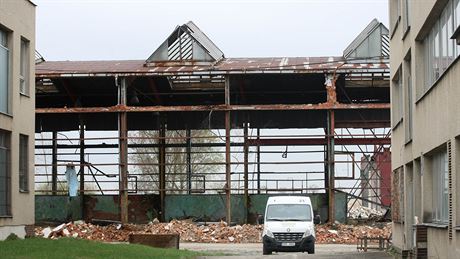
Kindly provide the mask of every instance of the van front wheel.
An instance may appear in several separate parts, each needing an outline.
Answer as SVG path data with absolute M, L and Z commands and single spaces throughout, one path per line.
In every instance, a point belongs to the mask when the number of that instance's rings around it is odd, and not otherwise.
M 263 244 L 263 255 L 271 255 L 272 253 L 272 251 L 267 248 L 265 244 Z
M 308 245 L 307 250 L 308 254 L 314 254 L 315 252 L 315 243 L 312 243 Z

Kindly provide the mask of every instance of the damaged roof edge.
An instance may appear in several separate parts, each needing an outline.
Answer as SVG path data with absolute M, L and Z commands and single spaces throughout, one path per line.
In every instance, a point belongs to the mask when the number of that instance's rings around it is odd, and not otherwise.
M 200 66 L 160 66 L 146 67 L 143 60 L 109 61 L 46 61 L 36 65 L 36 77 L 81 77 L 119 75 L 128 76 L 132 75 L 145 76 L 162 76 L 179 75 L 184 76 L 191 75 L 214 75 L 237 74 L 260 74 L 269 73 L 274 74 L 297 73 L 324 73 L 334 71 L 340 73 L 389 73 L 389 67 L 388 60 L 384 59 L 379 59 L 345 60 L 341 57 L 298 57 L 294 58 L 225 58 L 216 65 Z

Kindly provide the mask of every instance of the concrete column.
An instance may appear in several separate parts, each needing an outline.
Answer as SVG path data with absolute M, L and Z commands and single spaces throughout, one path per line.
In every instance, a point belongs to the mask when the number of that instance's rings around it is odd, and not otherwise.
M 335 153 L 334 139 L 335 125 L 335 117 L 334 110 L 328 110 L 327 113 L 327 131 L 326 129 L 327 139 L 326 157 L 327 163 L 327 173 L 324 178 L 328 180 L 326 188 L 328 196 L 328 215 L 330 224 L 335 222 L 335 201 L 334 197 L 335 181 L 335 163 L 334 159 Z M 325 86 L 327 93 L 327 103 L 332 105 L 337 103 L 336 84 L 335 86 L 336 80 L 335 74 L 325 74 Z
M 191 194 L 192 192 L 192 186 L 191 182 L 192 174 L 191 155 L 191 131 L 187 126 L 186 133 L 186 152 L 187 176 L 187 186 L 188 194 Z
M 230 226 L 231 220 L 231 157 L 230 134 L 231 130 L 230 111 L 225 111 L 225 130 L 226 150 L 225 154 L 226 166 L 226 189 L 225 187 L 226 195 L 226 221 Z M 227 76 L 225 80 L 225 104 L 230 106 L 230 86 L 229 77 Z
M 165 220 L 165 209 L 166 181 L 165 177 L 166 171 L 166 146 L 165 148 L 166 142 L 165 138 L 166 136 L 166 125 L 163 116 L 160 116 L 159 140 L 159 182 L 160 204 L 160 208 L 161 212 L 160 219 L 163 223 Z
M 127 112 L 119 112 L 118 115 L 118 119 L 119 125 L 118 129 L 119 135 L 119 191 L 120 209 L 120 213 L 121 223 L 124 224 L 128 223 L 128 164 L 127 166 L 128 158 L 128 152 L 127 137 L 128 133 L 127 122 Z M 126 78 L 121 78 L 121 82 L 119 86 L 119 100 L 118 104 L 122 106 L 126 106 L 127 102 L 127 85 Z
M 84 187 L 85 181 L 85 139 L 85 127 L 83 119 L 80 118 L 79 130 L 80 146 L 80 193 L 81 197 L 83 197 L 85 192 L 85 185 Z
M 248 163 L 249 157 L 248 132 L 248 125 L 247 120 L 244 124 L 244 198 L 246 213 L 246 223 L 247 223 L 249 208 L 249 199 L 248 180 L 248 170 L 249 172 Z
M 258 143 L 257 148 L 257 194 L 260 194 L 260 172 L 261 174 L 260 165 L 261 160 L 260 157 L 260 130 L 261 129 L 257 128 L 257 139 Z
M 52 194 L 55 195 L 57 194 L 57 176 L 58 172 L 57 163 L 57 133 L 58 132 L 54 131 L 52 133 Z
M 327 146 L 328 144 L 327 152 L 327 160 L 328 168 L 327 166 L 328 171 L 327 171 L 329 179 L 328 184 L 327 190 L 328 194 L 328 215 L 330 224 L 335 222 L 335 201 L 334 197 L 335 181 L 335 175 L 334 146 L 334 134 L 335 124 L 334 111 L 330 110 L 326 113 L 328 114 L 327 119 L 328 117 L 327 124 Z

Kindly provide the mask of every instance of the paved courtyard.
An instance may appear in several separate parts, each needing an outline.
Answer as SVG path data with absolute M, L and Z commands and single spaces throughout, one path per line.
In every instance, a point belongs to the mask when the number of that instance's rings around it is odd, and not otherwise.
M 327 244 L 320 244 L 316 245 L 316 252 L 313 256 L 306 253 L 273 253 L 273 255 L 262 256 L 262 243 L 236 244 L 192 243 L 181 243 L 180 248 L 189 250 L 216 253 L 221 253 L 227 256 L 209 257 L 202 257 L 205 258 L 223 258 L 227 259 L 236 258 L 283 258 L 287 259 L 296 258 L 339 258 L 343 259 L 362 258 L 370 259 L 377 258 L 391 258 L 393 257 L 384 252 L 376 251 L 362 252 L 358 252 L 355 245 Z

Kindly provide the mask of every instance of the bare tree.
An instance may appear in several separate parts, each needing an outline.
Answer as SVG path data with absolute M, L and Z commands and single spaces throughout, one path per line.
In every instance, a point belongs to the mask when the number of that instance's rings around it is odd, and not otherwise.
M 137 187 L 139 190 L 150 191 L 157 190 L 159 186 L 159 148 L 153 148 L 137 147 L 130 149 L 130 160 L 137 164 L 130 172 L 135 172 L 139 174 Z M 217 164 L 223 161 L 223 155 L 218 147 L 201 146 L 191 148 L 191 174 L 193 179 L 204 179 L 207 181 L 223 178 L 214 173 L 219 173 L 223 172 L 224 165 Z M 166 174 L 165 178 L 166 182 L 166 189 L 172 189 L 174 193 L 182 193 L 186 192 L 188 188 L 187 183 L 188 178 L 187 171 L 187 148 L 183 145 L 180 147 L 166 147 Z M 138 144 L 158 144 L 159 131 L 140 131 L 131 134 L 132 137 L 140 137 L 131 142 Z M 191 138 L 193 143 L 210 143 L 220 141 L 215 139 L 213 131 L 207 130 L 195 130 L 191 132 Z M 186 144 L 186 131 L 166 131 L 166 145 L 177 144 Z M 215 184 L 206 183 L 206 187 L 215 186 L 219 186 Z

